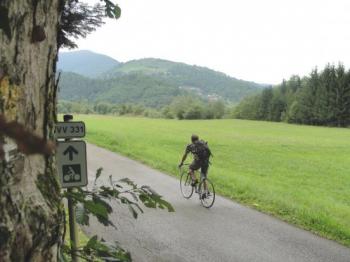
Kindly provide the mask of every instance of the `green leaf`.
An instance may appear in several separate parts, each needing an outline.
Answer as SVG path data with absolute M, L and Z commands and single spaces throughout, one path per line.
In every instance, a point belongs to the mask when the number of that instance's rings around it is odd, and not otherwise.
M 91 237 L 85 246 L 84 249 L 88 249 L 92 248 L 96 245 L 97 241 L 97 237 L 98 239 L 97 235 L 93 235 L 95 236 Z
M 168 202 L 160 198 L 158 201 L 158 204 L 162 206 L 163 207 L 167 208 L 168 212 L 175 212 L 175 210 L 172 205 Z
M 121 14 L 121 8 L 116 4 L 108 0 L 100 0 L 105 2 L 106 14 L 109 18 L 118 19 L 120 18 Z
M 118 200 L 120 192 L 117 189 L 113 188 L 113 189 L 109 187 L 101 186 L 103 187 L 100 187 L 99 195 L 103 196 L 104 197 L 109 199 L 112 198 L 117 198 Z
M 138 214 L 132 206 L 133 205 L 128 205 L 128 207 L 132 214 L 135 219 L 137 219 L 138 215 Z
M 142 193 L 144 194 L 140 194 L 139 198 L 146 207 L 151 208 L 156 208 L 156 203 L 149 195 Z
M 76 220 L 78 224 L 83 225 L 89 225 L 89 217 L 88 212 L 84 207 L 84 205 L 80 204 L 78 205 L 77 205 L 75 210 L 76 214 Z
M 82 256 L 89 256 L 90 260 L 94 261 L 98 260 L 95 258 L 104 259 L 108 258 L 111 259 L 116 259 L 113 261 L 131 261 L 131 257 L 130 254 L 118 246 L 103 242 L 99 240 L 98 240 L 97 236 L 93 236 L 83 248 L 83 252 Z
M 128 192 L 133 198 L 135 201 L 138 201 L 138 199 L 135 193 L 131 191 L 129 192 Z
M 99 177 L 101 176 L 103 168 L 101 167 L 97 169 L 95 178 L 94 183 L 95 186 L 96 184 L 96 183 Z
M 68 256 L 69 258 L 71 254 L 71 250 L 69 246 L 65 244 L 63 244 L 60 249 L 59 252 L 58 257 L 58 261 L 61 262 L 69 262 Z
M 108 212 L 106 207 L 100 203 L 95 203 L 94 201 L 90 200 L 89 200 L 84 203 L 84 208 L 85 208 L 91 213 L 94 215 L 101 216 L 106 219 L 108 218 Z
M 148 193 L 151 193 L 153 195 L 160 196 L 157 192 L 153 190 L 150 186 L 144 185 L 145 186 L 141 186 L 141 189 Z
M 121 16 L 121 8 L 117 5 L 115 5 L 113 10 L 113 14 L 115 19 L 119 19 Z
M 132 186 L 135 190 L 137 187 L 137 186 L 133 181 L 128 178 L 122 178 L 124 179 L 120 179 L 119 182 L 126 183 L 126 184 Z
M 92 200 L 97 204 L 103 205 L 106 209 L 108 214 L 112 213 L 113 211 L 112 207 L 107 202 L 97 195 L 95 195 L 97 194 L 93 195 L 93 199 Z

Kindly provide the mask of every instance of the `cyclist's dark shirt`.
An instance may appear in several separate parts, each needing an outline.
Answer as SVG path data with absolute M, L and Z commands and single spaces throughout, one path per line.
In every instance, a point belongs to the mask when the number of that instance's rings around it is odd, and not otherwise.
M 195 156 L 196 156 L 195 152 L 196 154 L 196 149 L 194 144 L 189 144 L 188 146 L 187 144 L 186 150 L 186 154 L 191 153 Z
M 188 145 L 186 148 L 186 154 L 191 153 L 193 154 L 194 158 L 194 160 L 207 160 L 205 159 L 200 159 L 199 155 L 198 154 L 198 146 L 195 144 L 199 142 L 199 141 Z

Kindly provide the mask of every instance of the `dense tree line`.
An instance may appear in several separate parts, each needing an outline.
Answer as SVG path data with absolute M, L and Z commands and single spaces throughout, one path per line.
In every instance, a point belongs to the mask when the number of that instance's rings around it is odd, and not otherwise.
M 225 105 L 223 101 L 219 100 L 215 101 L 205 101 L 189 96 L 179 96 L 174 98 L 170 104 L 161 108 L 157 108 L 147 107 L 141 104 L 125 103 L 116 104 L 103 101 L 103 102 L 90 103 L 86 100 L 78 101 L 71 101 L 61 100 L 58 104 L 58 113 L 64 113 L 91 114 L 107 114 L 123 116 L 123 115 L 140 116 L 155 118 L 186 119 L 219 119 L 224 117 L 228 110 L 228 106 Z
M 350 125 L 350 71 L 345 69 L 341 63 L 337 66 L 328 64 L 320 73 L 317 69 L 312 71 L 310 75 L 306 77 L 292 76 L 288 81 L 284 81 L 276 87 L 265 88 L 260 94 L 248 97 L 242 100 L 238 106 L 234 109 L 233 115 L 235 118 L 272 121 L 283 121 L 293 123 L 315 125 L 337 126 L 344 127 Z
M 223 101 L 219 100 L 213 101 L 207 101 L 205 102 L 190 96 L 181 96 L 174 98 L 170 105 L 163 107 L 162 112 L 163 117 L 167 118 L 188 119 L 219 119 L 224 117 L 226 111 L 226 107 Z

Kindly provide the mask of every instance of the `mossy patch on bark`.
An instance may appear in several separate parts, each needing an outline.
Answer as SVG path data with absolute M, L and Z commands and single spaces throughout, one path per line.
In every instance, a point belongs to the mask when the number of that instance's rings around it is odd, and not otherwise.
M 8 120 L 15 120 L 16 118 L 18 101 L 21 94 L 21 92 L 19 86 L 11 84 L 8 76 L 6 76 L 1 79 L 0 84 L 0 104 L 2 109 L 6 112 L 6 116 Z

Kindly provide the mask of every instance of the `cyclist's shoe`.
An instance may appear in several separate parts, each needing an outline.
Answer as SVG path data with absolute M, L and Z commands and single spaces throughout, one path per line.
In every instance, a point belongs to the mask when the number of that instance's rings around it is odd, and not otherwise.
M 201 199 L 205 199 L 209 197 L 210 196 L 210 192 L 205 192 L 201 194 Z

